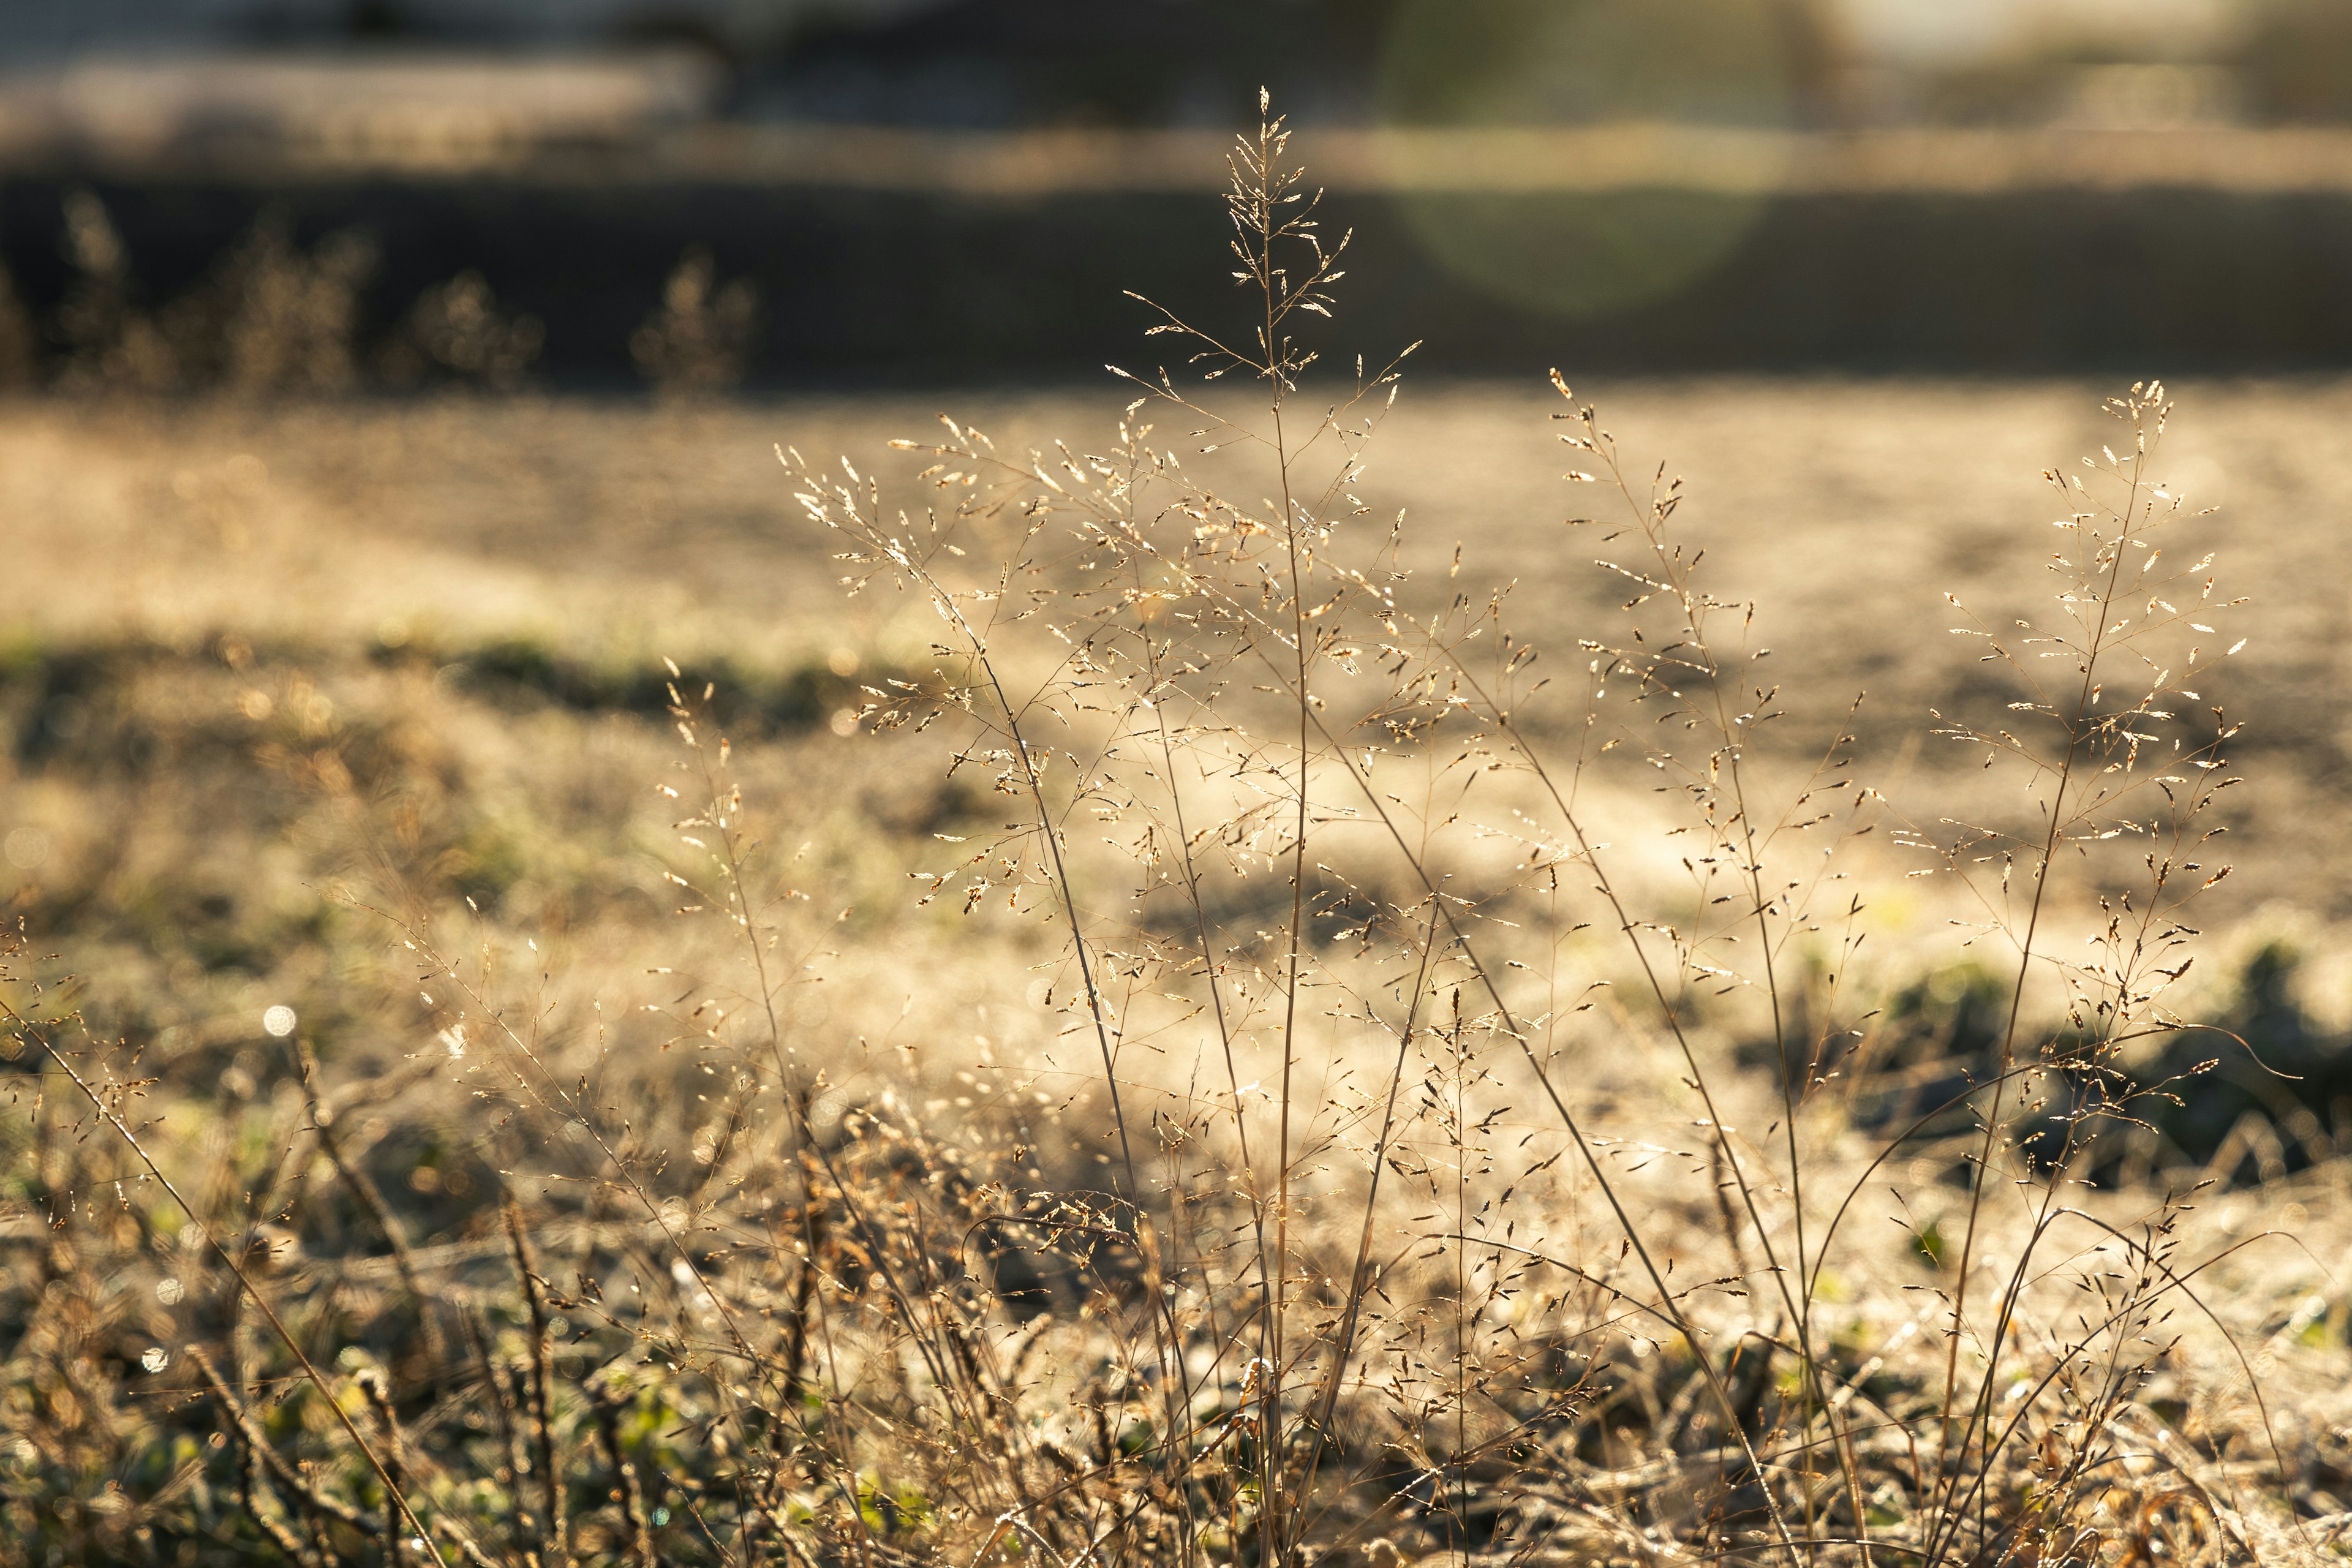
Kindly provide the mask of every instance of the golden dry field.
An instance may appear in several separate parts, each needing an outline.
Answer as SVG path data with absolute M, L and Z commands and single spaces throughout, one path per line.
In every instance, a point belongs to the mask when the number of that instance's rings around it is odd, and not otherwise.
M 0 408 L 0 899 L 17 925 L 0 1152 L 0 1561 L 992 1562 L 1675 1562 L 1712 1553 L 1984 1564 L 2322 1560 L 2351 1513 L 2352 1099 L 2342 879 L 2352 382 L 2182 384 L 2144 483 L 2229 602 L 2194 699 L 2242 722 L 2195 879 L 2235 867 L 2122 969 L 2096 944 L 2139 849 L 2049 838 L 2046 910 L 2033 872 L 1918 847 L 1982 820 L 2033 842 L 2048 783 L 1937 728 L 2031 723 L 1948 594 L 1998 631 L 2052 609 L 2055 469 L 2133 448 L 2098 383 L 1737 378 L 1575 384 L 1624 456 L 1626 500 L 1559 437 L 1582 429 L 1551 387 L 1405 381 L 1316 535 L 1353 631 L 1315 708 L 1309 849 L 1286 827 L 1302 770 L 1279 648 L 1306 597 L 1249 550 L 1283 475 L 1173 407 L 1121 447 L 1122 386 L 955 395 L 943 408 L 1071 494 L 1177 453 L 1195 476 L 1150 514 L 1210 552 L 1180 593 L 1097 512 L 973 509 L 1004 478 L 967 451 L 950 490 L 918 479 L 942 401 L 898 393 L 666 405 L 544 395 L 319 404 L 17 401 Z M 1776 721 L 1643 767 L 1693 639 L 1643 618 L 1698 604 Z M 1634 581 L 1657 467 L 1685 498 L 1663 519 L 1723 608 Z M 2036 918 L 2070 968 L 2028 983 L 2003 1039 L 2020 934 Z M 1847 884 L 1821 881 L 1814 839 L 1749 832 L 1818 814 Z M 912 552 L 851 595 L 860 538 Z M 1553 688 L 1479 709 L 1468 670 Z M 2188 677 L 2156 653 L 2114 689 L 2170 691 Z M 971 513 L 930 554 L 920 512 L 945 498 Z M 2067 1114 L 2105 1096 L 2116 1124 L 2078 1146 Z M 796 497 L 843 479 L 830 531 Z M 2180 1080 L 2140 1101 L 2105 1073 Z M 962 605 L 986 668 L 935 605 Z

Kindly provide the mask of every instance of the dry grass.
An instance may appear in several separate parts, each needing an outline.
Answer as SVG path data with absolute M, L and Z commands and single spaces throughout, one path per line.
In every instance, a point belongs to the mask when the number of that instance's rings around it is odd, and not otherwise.
M 2200 1122 L 2236 1070 L 2150 1083 L 2231 1047 L 2186 1020 L 2333 1049 L 2326 1009 L 2246 955 L 2292 924 L 2322 970 L 2333 759 L 2326 530 L 2289 524 L 2342 468 L 2336 387 L 2196 388 L 2186 449 L 2148 388 L 2107 418 L 2075 387 L 1631 386 L 1622 424 L 1553 394 L 1457 387 L 1390 407 L 1387 374 L 1299 365 L 1320 253 L 1265 186 L 1283 167 L 1271 131 L 1245 144 L 1235 208 L 1251 309 L 1209 385 L 1150 376 L 1061 451 L 1067 398 L 1026 398 L 909 452 L 865 454 L 924 412 L 880 401 L 766 408 L 462 403 L 11 409 L 0 481 L 23 617 L 0 676 L 14 747 L 4 802 L 15 912 L 0 1464 L 7 1553 L 26 1562 L 1302 1562 L 1328 1554 L 1652 1563 L 1696 1557 L 2021 1564 L 2323 1556 L 2346 1513 L 2346 1118 L 2256 1075 L 2272 1113 Z M 2170 453 L 2230 488 L 2229 624 L 2123 531 L 2193 563 L 2220 529 L 2156 491 Z M 2232 879 L 2178 910 L 2219 867 L 2201 776 L 2217 701 L 2254 718 Z M 2132 619 L 2098 654 L 1977 664 L 1937 593 L 2078 639 Z M 2033 487 L 2056 453 L 2106 447 L 2074 500 Z M 2251 630 L 2242 668 L 2201 665 Z

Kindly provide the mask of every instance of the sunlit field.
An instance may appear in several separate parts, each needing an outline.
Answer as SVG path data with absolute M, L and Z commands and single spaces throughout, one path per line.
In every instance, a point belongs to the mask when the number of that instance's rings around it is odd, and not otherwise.
M 2004 1043 L 2031 870 L 1927 850 L 1968 820 L 2032 839 L 2035 777 L 1990 743 L 2021 688 L 1956 627 L 2049 616 L 2070 546 L 2048 470 L 2134 457 L 2104 383 L 1754 378 L 1586 382 L 1573 388 L 1405 380 L 1328 508 L 1328 563 L 1429 636 L 1369 637 L 1320 711 L 1380 708 L 1390 728 L 1311 742 L 1310 848 L 1290 838 L 1301 723 L 1276 674 L 1220 671 L 1171 732 L 1109 648 L 1216 604 L 1276 647 L 1298 590 L 1221 555 L 1214 592 L 1136 574 L 1097 611 L 1088 544 L 1048 513 L 979 512 L 920 565 L 975 617 L 987 678 L 919 572 L 845 559 L 1002 480 L 941 490 L 944 411 L 1004 456 L 1116 454 L 1133 383 L 940 399 L 898 394 L 660 404 L 527 394 L 399 400 L 19 400 L 0 407 L 0 846 L 11 929 L 0 1235 L 0 1523 L 6 1561 L 985 1562 L 1680 1561 L 1693 1553 L 1995 1564 L 2317 1559 L 2352 1509 L 2347 958 L 2342 619 L 2352 608 L 2352 383 L 2184 383 L 2141 489 L 2175 519 L 2161 575 L 2214 552 L 2194 699 L 2239 725 L 2192 880 L 2205 887 L 2112 1045 L 2093 982 L 2032 981 Z M 1675 685 L 1638 579 L 1641 513 L 1559 439 L 1590 401 L 1642 498 L 1661 465 L 1684 497 L 1668 519 L 1765 713 L 1746 786 L 1836 820 L 1785 853 L 1807 891 L 1749 916 L 1779 969 L 1707 902 L 1742 814 L 1636 754 L 1663 730 L 1623 700 Z M 1144 408 L 1127 451 L 1172 451 L 1222 502 L 1152 512 L 1192 539 L 1247 512 L 1280 518 L 1279 472 L 1181 407 Z M 2098 840 L 2051 854 L 2042 940 L 2073 965 L 2120 878 Z M 1555 683 L 1498 722 L 1430 654 L 1508 629 Z M 2077 1147 L 2018 1107 L 2082 1105 L 2070 1051 L 2160 1088 Z M 801 499 L 821 475 L 878 499 L 869 534 L 820 525 Z M 1297 444 L 1354 383 L 1317 367 L 1289 396 Z M 1378 793 L 1411 806 L 1423 859 L 1381 859 Z M 2038 1051 L 2044 1067 L 1991 1112 L 1979 1089 Z M 1181 777 L 1189 838 L 1136 802 Z M 1179 900 L 1171 843 L 1218 859 Z M 2154 652 L 2116 690 L 2187 680 Z

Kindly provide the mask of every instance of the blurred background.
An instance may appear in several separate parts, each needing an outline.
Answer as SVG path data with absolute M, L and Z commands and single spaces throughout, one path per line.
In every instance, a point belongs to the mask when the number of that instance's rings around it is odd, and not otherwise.
M 83 1015 L 199 1099 L 260 1092 L 291 1060 L 259 1020 L 285 1007 L 331 1068 L 412 1053 L 425 1024 L 375 908 L 466 915 L 562 954 L 564 1026 L 628 1047 L 658 1027 L 623 994 L 688 964 L 671 887 L 669 667 L 711 699 L 813 910 L 856 910 L 803 1022 L 827 1040 L 971 1035 L 1046 1047 L 1051 1016 L 1024 999 L 1037 933 L 914 907 L 908 881 L 988 807 L 914 738 L 858 734 L 867 686 L 928 678 L 935 625 L 904 595 L 842 594 L 835 542 L 799 515 L 774 447 L 847 456 L 919 507 L 902 437 L 948 408 L 1005 443 L 1101 441 L 1128 395 L 1105 362 L 1149 371 L 1169 349 L 1132 289 L 1208 323 L 1233 321 L 1223 159 L 1267 86 L 1325 192 L 1326 233 L 1353 235 L 1325 370 L 1424 343 L 1353 494 L 1403 531 L 1409 594 L 1515 575 L 1521 624 L 1556 645 L 1614 615 L 1622 594 L 1566 515 L 1547 367 L 1598 399 L 1637 468 L 1671 461 L 1723 593 L 1756 598 L 1803 757 L 1849 727 L 1872 776 L 1922 822 L 1975 808 L 1981 759 L 1923 738 L 1927 712 L 1990 699 L 1945 632 L 1948 590 L 1995 616 L 2032 607 L 2050 541 L 2046 469 L 2119 438 L 2100 400 L 2152 374 L 2180 384 L 2164 479 L 2188 492 L 2259 626 L 2218 699 L 2248 721 L 2239 875 L 2214 891 L 2212 992 L 2197 1005 L 2301 1072 L 2313 1139 L 2352 1134 L 2352 889 L 2312 873 L 2352 824 L 2352 5 L 2331 0 L 0 0 L 0 908 L 79 977 Z M 2187 1160 L 2254 1160 L 2238 1127 L 2277 1087 L 2257 1074 L 2171 1136 Z M 1949 928 L 1908 894 L 1885 900 L 1887 985 L 1911 984 Z
M 1328 185 L 1331 227 L 1355 229 L 1360 261 L 1351 320 L 1366 342 L 1423 338 L 1434 369 L 1521 374 L 1558 361 L 1630 369 L 2215 370 L 2336 364 L 2352 349 L 2352 9 L 2335 0 L 7 0 L 0 7 L 0 252 L 12 279 L 5 373 L 22 382 L 116 348 L 116 374 L 189 384 L 228 373 L 185 297 L 254 237 L 310 269 L 356 355 L 329 378 L 412 383 L 427 375 L 624 388 L 648 375 L 780 386 L 1066 377 L 1129 350 L 1141 316 L 1119 285 L 1186 307 L 1213 298 L 1223 141 L 1269 85 Z M 722 361 L 686 365 L 639 333 L 671 283 Z M 118 340 L 134 313 L 154 330 L 126 351 Z

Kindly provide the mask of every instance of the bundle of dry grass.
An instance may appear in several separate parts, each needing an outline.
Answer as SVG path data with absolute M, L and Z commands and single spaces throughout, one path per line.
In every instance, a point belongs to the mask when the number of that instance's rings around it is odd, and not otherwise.
M 2162 387 L 2116 399 L 2112 450 L 2063 478 L 2050 615 L 1966 627 L 1985 673 L 1936 727 L 2011 782 L 1950 821 L 1854 780 L 1842 691 L 1778 689 L 1748 604 L 1717 588 L 1676 520 L 1683 495 L 1558 383 L 1571 515 L 1623 592 L 1614 623 L 1531 637 L 1461 551 L 1441 582 L 1406 570 L 1408 530 L 1356 500 L 1400 365 L 1328 373 L 1307 340 L 1345 276 L 1276 120 L 1238 144 L 1230 205 L 1240 329 L 1163 319 L 1187 366 L 1143 374 L 1108 445 L 1011 453 L 954 421 L 924 454 L 927 508 L 898 511 L 857 468 L 782 456 L 803 510 L 838 538 L 853 592 L 906 594 L 936 615 L 931 658 L 864 671 L 854 708 L 819 694 L 792 721 L 886 731 L 891 768 L 927 751 L 948 783 L 908 822 L 924 919 L 1009 921 L 989 952 L 1028 965 L 1034 1052 L 978 1009 L 967 1044 L 862 1005 L 829 1028 L 809 1000 L 826 984 L 931 992 L 926 1019 L 955 1018 L 935 936 L 851 915 L 740 772 L 716 678 L 654 677 L 679 744 L 668 895 L 690 923 L 634 1009 L 606 1008 L 457 885 L 399 763 L 381 792 L 327 778 L 370 859 L 344 907 L 398 934 L 401 966 L 344 976 L 350 996 L 427 1042 L 403 1061 L 322 1064 L 291 1007 L 267 1020 L 287 1069 L 238 1120 L 158 1129 L 147 1096 L 167 1086 L 26 948 L 8 973 L 20 1221 L 0 1301 L 16 1340 L 0 1391 L 0 1511 L 27 1561 L 1255 1563 L 1406 1560 L 2113 1564 L 2322 1555 L 2345 1522 L 2342 1310 L 2251 1203 L 2119 1150 L 2196 1089 L 2202 1051 L 2185 990 L 2229 784 L 2218 662 L 2237 650 L 2192 512 L 2161 483 Z M 1874 901 L 1927 900 L 1979 974 L 1933 1007 L 1901 991 L 1935 956 L 1872 962 Z M 2321 1254 L 2346 1222 L 2341 1163 L 2317 1159 L 2262 1195 L 2297 1205 Z M 427 661 L 447 680 L 560 677 L 491 650 Z

